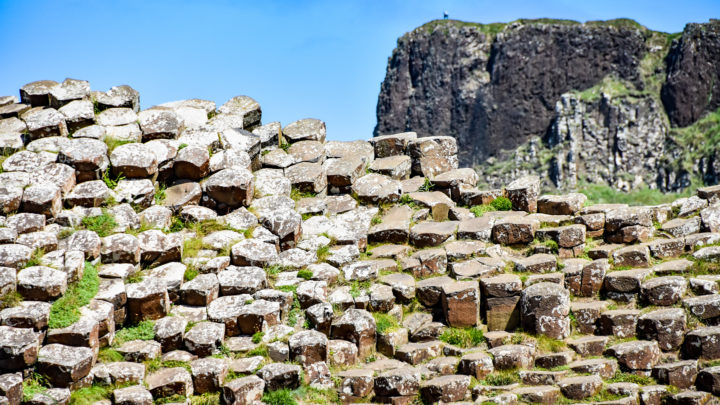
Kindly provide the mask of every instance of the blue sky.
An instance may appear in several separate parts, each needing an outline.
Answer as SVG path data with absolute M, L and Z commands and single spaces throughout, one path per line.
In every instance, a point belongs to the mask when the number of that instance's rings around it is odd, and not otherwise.
M 245 94 L 254 97 L 263 107 L 263 122 L 281 121 L 284 125 L 298 118 L 315 117 L 326 120 L 329 140 L 369 139 L 375 124 L 375 108 L 387 61 L 399 36 L 430 20 L 442 17 L 443 10 L 448 10 L 451 18 L 485 23 L 544 17 L 574 19 L 579 21 L 628 17 L 658 31 L 679 32 L 687 22 L 704 22 L 713 17 L 720 17 L 720 0 L 651 1 L 639 0 L 572 1 L 568 0 L 536 1 L 503 0 L 385 1 L 155 1 L 40 1 L 0 0 L 0 55 L 0 95 L 17 94 L 20 86 L 26 82 L 43 79 L 62 80 L 67 77 L 89 80 L 93 89 L 103 91 L 114 85 L 128 84 L 140 91 L 142 108 L 187 97 L 209 99 L 221 104 L 235 95 Z

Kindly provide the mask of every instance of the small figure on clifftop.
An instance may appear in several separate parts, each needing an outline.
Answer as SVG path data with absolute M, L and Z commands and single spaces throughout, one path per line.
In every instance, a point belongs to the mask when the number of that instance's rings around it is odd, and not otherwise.
M 449 18 L 449 14 L 447 10 L 445 10 L 444 13 L 444 19 L 448 20 L 447 19 Z

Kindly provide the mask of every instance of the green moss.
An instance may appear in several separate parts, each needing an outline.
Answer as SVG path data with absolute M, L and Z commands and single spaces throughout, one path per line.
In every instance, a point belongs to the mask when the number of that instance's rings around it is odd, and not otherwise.
M 80 319 L 80 307 L 87 305 L 90 301 L 97 293 L 99 286 L 99 278 L 96 268 L 91 264 L 86 262 L 82 278 L 77 282 L 71 285 L 62 297 L 54 302 L 51 307 L 48 323 L 50 329 L 67 327 L 76 322 Z
M 256 344 L 260 343 L 261 342 L 263 337 L 264 337 L 264 332 L 256 332 L 252 337 L 252 342 Z
M 154 322 L 150 320 L 145 320 L 134 326 L 124 328 L 116 332 L 115 339 L 115 345 L 119 346 L 126 342 L 134 340 L 153 340 L 155 336 L 154 329 Z
M 102 214 L 97 216 L 91 216 L 83 218 L 81 222 L 82 225 L 85 229 L 96 232 L 100 237 L 105 237 L 111 235 L 113 231 L 117 226 L 114 216 L 110 213 L 104 210 Z
M 372 314 L 375 320 L 376 324 L 376 330 L 378 334 L 383 334 L 394 330 L 399 328 L 399 324 L 396 318 L 386 313 L 378 313 L 376 312 Z
M 496 210 L 499 211 L 510 211 L 512 208 L 512 203 L 508 198 L 503 196 L 500 196 L 496 198 L 489 204 Z
M 310 280 L 313 276 L 313 272 L 307 269 L 302 269 L 297 272 L 297 277 L 300 278 L 307 280 Z
M 443 332 L 439 338 L 443 342 L 463 348 L 475 347 L 484 341 L 484 338 L 482 330 L 475 328 L 456 328 L 450 327 Z
M 481 205 L 477 205 L 470 208 L 470 212 L 476 217 L 480 217 L 486 213 L 496 211 L 494 207 L 489 204 L 485 204 Z

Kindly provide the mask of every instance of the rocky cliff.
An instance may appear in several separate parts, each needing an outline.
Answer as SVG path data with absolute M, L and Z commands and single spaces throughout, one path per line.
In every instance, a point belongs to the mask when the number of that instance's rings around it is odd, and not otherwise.
M 431 22 L 401 37 L 388 63 L 387 73 L 378 98 L 376 135 L 412 130 L 421 136 L 450 135 L 458 140 L 460 162 L 465 165 L 476 165 L 486 184 L 499 185 L 521 173 L 541 172 L 547 187 L 572 188 L 580 181 L 607 183 L 621 190 L 644 186 L 674 191 L 687 186 L 696 178 L 713 183 L 718 181 L 712 166 L 714 151 L 704 151 L 700 144 L 690 146 L 699 153 L 684 155 L 680 164 L 671 152 L 690 138 L 679 128 L 691 126 L 720 105 L 718 89 L 720 50 L 720 23 L 689 24 L 680 36 L 652 31 L 630 20 L 579 23 L 554 20 L 523 20 L 507 24 L 485 25 L 446 20 Z

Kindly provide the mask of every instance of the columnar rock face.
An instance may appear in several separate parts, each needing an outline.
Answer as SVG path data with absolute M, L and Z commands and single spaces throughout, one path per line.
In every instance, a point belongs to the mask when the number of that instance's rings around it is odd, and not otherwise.
M 624 190 L 646 186 L 668 190 L 687 188 L 694 175 L 714 185 L 720 180 L 719 153 L 714 145 L 685 159 L 686 146 L 673 128 L 693 125 L 719 108 L 718 86 L 720 51 L 720 24 L 715 20 L 700 24 L 689 23 L 675 40 L 668 34 L 652 31 L 631 20 L 580 22 L 542 19 L 490 24 L 480 24 L 450 20 L 432 21 L 402 36 L 388 61 L 386 75 L 378 98 L 376 136 L 412 130 L 419 138 L 443 134 L 457 138 L 462 165 L 479 165 L 482 181 L 492 186 L 506 184 L 526 174 L 539 174 L 544 184 L 571 190 L 582 181 L 603 184 Z M 694 147 L 701 147 L 705 142 L 700 138 Z
M 420 397 L 426 402 L 559 402 L 613 396 L 626 403 L 673 390 L 669 385 L 687 390 L 667 399 L 676 403 L 717 393 L 717 372 L 710 362 L 720 359 L 720 306 L 716 212 L 720 190 L 700 188 L 697 195 L 668 205 L 637 208 L 619 204 L 589 204 L 582 193 L 545 195 L 538 176 L 523 176 L 497 189 L 480 188 L 476 171 L 458 166 L 456 138 L 402 133 L 353 142 L 331 141 L 322 120 L 312 119 L 262 125 L 261 106 L 247 96 L 237 96 L 221 107 L 205 100 L 183 100 L 141 111 L 137 93 L 127 86 L 96 94 L 69 80 L 26 85 L 22 97 L 41 111 L 87 101 L 94 112 L 83 120 L 65 120 L 72 137 L 37 130 L 33 137 L 20 136 L 31 124 L 16 116 L 0 119 L 0 129 L 16 131 L 19 140 L 2 163 L 0 233 L 0 403 L 19 404 L 23 377 L 32 377 L 47 388 L 26 403 L 68 403 L 72 391 L 94 384 L 113 386 L 104 399 L 127 405 L 206 400 L 220 395 L 226 404 L 254 404 L 276 390 L 288 388 L 325 402 L 409 403 Z M 646 387 L 602 381 L 611 379 L 652 383 Z M 4 106 L 28 107 L 13 98 L 0 98 Z

